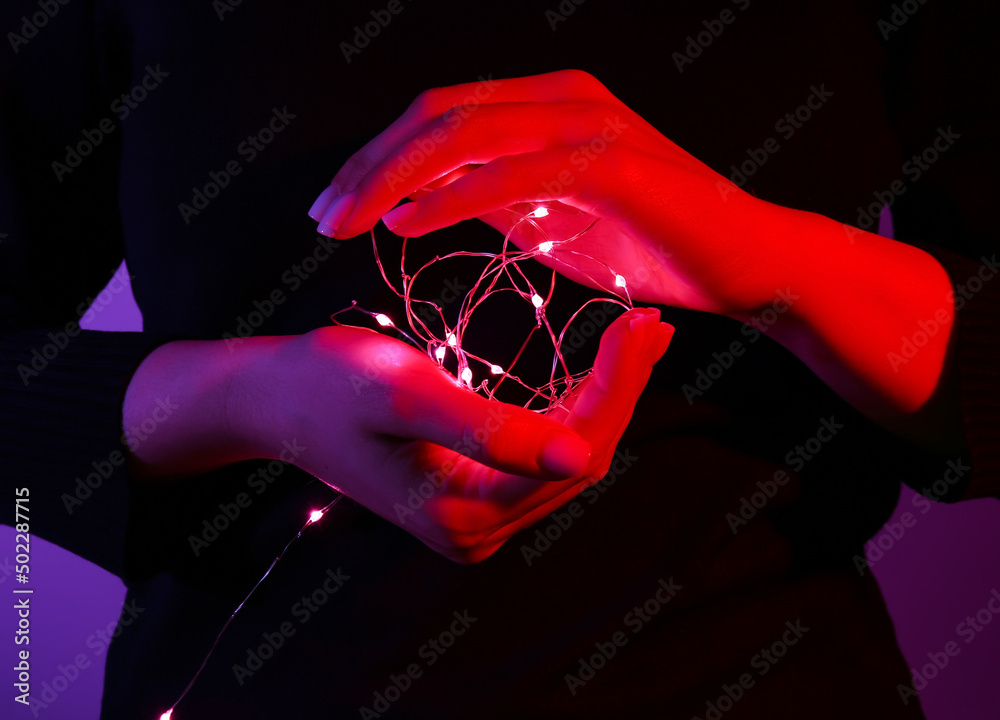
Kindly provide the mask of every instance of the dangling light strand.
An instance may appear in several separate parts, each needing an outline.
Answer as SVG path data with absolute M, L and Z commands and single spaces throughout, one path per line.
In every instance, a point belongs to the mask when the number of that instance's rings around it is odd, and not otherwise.
M 339 495 L 321 509 L 311 511 L 306 521 L 295 535 L 284 547 L 271 563 L 263 575 L 239 604 L 223 625 L 194 675 L 172 706 L 159 716 L 159 720 L 172 720 L 173 712 L 190 691 L 204 670 L 226 631 L 237 615 L 270 575 L 273 569 L 286 554 L 293 544 L 300 539 L 306 528 L 316 523 L 344 498 L 344 495 Z

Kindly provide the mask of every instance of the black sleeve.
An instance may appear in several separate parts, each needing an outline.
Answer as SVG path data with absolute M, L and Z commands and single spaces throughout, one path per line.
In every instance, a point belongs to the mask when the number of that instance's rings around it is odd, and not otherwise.
M 42 27 L 21 28 L 37 6 L 17 1 L 0 9 L 0 26 L 14 29 L 8 37 L 11 47 L 0 60 L 0 467 L 2 508 L 13 502 L 13 488 L 29 488 L 31 530 L 114 573 L 120 573 L 125 521 L 125 451 L 121 422 L 121 398 L 136 365 L 159 342 L 143 334 L 81 331 L 78 323 L 124 257 L 123 233 L 118 206 L 118 167 L 121 161 L 121 130 L 107 119 L 116 79 L 105 72 L 118 45 L 106 36 L 92 3 L 59 5 L 59 17 Z M 1 521 L 12 524 L 14 515 L 4 509 Z

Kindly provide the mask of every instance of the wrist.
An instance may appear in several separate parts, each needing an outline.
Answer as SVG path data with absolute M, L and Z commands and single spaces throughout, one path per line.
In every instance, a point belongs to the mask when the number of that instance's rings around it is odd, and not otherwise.
M 795 353 L 844 398 L 873 419 L 902 434 L 911 435 L 908 426 L 940 387 L 954 315 L 949 276 L 939 262 L 921 249 L 834 221 L 818 214 L 777 207 L 775 228 L 791 241 L 782 243 L 791 252 L 783 261 L 788 288 L 797 296 L 786 318 L 775 324 L 771 336 Z M 907 354 L 906 343 L 913 337 L 921 343 L 919 352 Z M 922 331 L 931 325 L 936 329 L 933 333 Z
M 135 372 L 126 392 L 123 410 L 123 424 L 126 430 L 137 427 L 142 432 L 128 436 L 134 475 L 150 478 L 203 472 L 242 460 L 265 456 L 264 432 L 271 410 L 267 384 L 259 382 L 259 374 L 273 352 L 275 338 L 253 338 L 231 346 L 221 341 L 179 341 L 166 344 L 149 355 Z

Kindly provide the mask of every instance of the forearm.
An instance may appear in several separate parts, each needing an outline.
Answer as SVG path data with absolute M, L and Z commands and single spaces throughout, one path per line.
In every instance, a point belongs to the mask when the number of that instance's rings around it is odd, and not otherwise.
M 222 341 L 181 341 L 168 343 L 150 354 L 135 373 L 126 393 L 123 409 L 124 429 L 134 428 L 143 433 L 143 442 L 134 444 L 130 460 L 133 476 L 145 479 L 202 472 L 246 459 L 271 456 L 279 447 L 270 452 L 262 438 L 261 427 L 266 424 L 271 405 L 267 397 L 268 384 L 257 381 L 256 374 L 272 355 L 284 338 L 251 338 L 230 349 Z
M 785 264 L 790 292 L 797 296 L 789 311 L 768 333 L 793 352 L 842 397 L 877 422 L 911 440 L 946 451 L 960 448 L 962 443 L 953 370 L 947 361 L 954 319 L 952 288 L 947 273 L 936 259 L 920 249 L 873 234 L 850 228 L 822 216 L 773 206 L 768 232 L 780 233 L 789 252 Z

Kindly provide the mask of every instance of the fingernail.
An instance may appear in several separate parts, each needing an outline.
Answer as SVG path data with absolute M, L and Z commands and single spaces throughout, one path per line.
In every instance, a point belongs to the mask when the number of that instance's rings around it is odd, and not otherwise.
M 395 208 L 382 216 L 382 221 L 390 231 L 395 231 L 395 228 L 406 223 L 415 216 L 419 208 L 417 202 L 411 202 Z
M 542 468 L 565 477 L 574 477 L 584 473 L 590 461 L 591 451 L 589 443 L 574 435 L 563 433 L 559 433 L 550 438 L 543 446 L 538 462 Z
M 659 316 L 658 311 L 646 308 L 633 308 L 634 315 L 629 321 L 629 341 L 632 354 L 641 355 L 645 352 L 649 346 L 654 327 Z
M 321 234 L 332 237 L 339 227 L 348 217 L 354 209 L 357 199 L 357 192 L 351 192 L 340 197 L 330 205 L 322 217 L 317 231 Z
M 659 314 L 658 310 L 649 308 L 635 308 L 632 310 L 633 316 L 629 321 L 629 328 L 631 332 L 638 332 L 645 328 L 651 323 L 659 319 Z
M 339 186 L 331 184 L 319 195 L 310 208 L 308 212 L 309 217 L 319 223 L 328 205 L 340 194 L 340 190 Z

